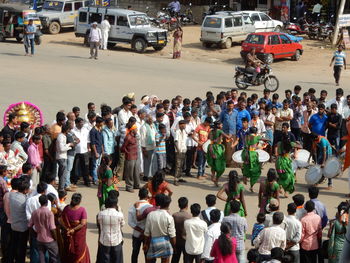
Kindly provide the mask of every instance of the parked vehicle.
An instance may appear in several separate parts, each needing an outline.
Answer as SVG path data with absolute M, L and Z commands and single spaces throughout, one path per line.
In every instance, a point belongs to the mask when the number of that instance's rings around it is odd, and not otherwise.
M 157 19 L 159 22 L 161 28 L 166 29 L 170 32 L 175 30 L 178 26 L 181 26 L 180 21 L 177 17 L 174 16 L 173 12 L 171 12 L 169 8 L 163 8 L 162 10 L 157 12 Z
M 319 34 L 319 29 L 320 25 L 317 21 L 316 23 L 313 23 L 309 25 L 309 29 L 307 33 L 308 37 L 311 39 L 317 39 Z
M 192 8 L 191 10 L 192 4 L 193 3 L 189 3 L 189 4 L 186 8 L 184 12 L 179 14 L 178 18 L 182 26 L 184 25 L 197 24 L 194 20 L 193 15 Z
M 222 11 L 234 12 L 235 10 L 225 5 L 218 5 L 217 1 L 216 3 L 215 1 L 214 5 L 210 5 L 208 11 L 204 12 L 202 16 L 203 20 L 204 20 L 206 16 L 218 14 L 216 13 Z
M 234 12 L 229 15 L 225 14 L 221 14 L 209 16 L 206 16 L 203 22 L 201 30 L 201 36 L 200 40 L 205 47 L 209 48 L 211 45 L 216 44 L 223 48 L 230 48 L 233 42 L 241 42 L 246 38 L 249 33 L 255 32 L 255 28 L 252 21 L 249 16 L 241 12 Z
M 329 23 L 321 24 L 320 25 L 318 29 L 318 39 L 323 40 L 329 39 L 331 42 L 333 37 L 334 31 L 334 27 L 331 22 L 327 22 Z
M 287 35 L 283 33 L 268 32 L 266 33 L 253 33 L 248 35 L 246 39 L 242 44 L 241 57 L 245 60 L 247 54 L 253 47 L 256 48 L 256 54 L 258 58 L 268 64 L 272 64 L 275 59 L 290 57 L 295 61 L 299 60 L 303 52 L 303 48 L 301 44 L 293 41 Z
M 37 28 L 34 39 L 36 44 L 39 45 L 41 44 L 41 34 L 42 36 L 41 28 L 41 24 L 38 16 L 35 10 L 29 9 L 28 10 L 28 6 L 20 4 L 0 4 L 0 42 L 4 41 L 8 38 L 15 38 L 19 42 L 23 41 L 25 25 L 28 25 L 30 19 L 32 19 L 34 24 Z
M 307 20 L 305 14 L 304 17 L 297 19 L 298 18 L 294 17 L 293 20 L 294 21 L 288 22 L 284 25 L 284 32 L 288 33 L 289 34 L 294 35 L 307 34 L 309 30 L 309 24 Z
M 260 67 L 260 71 L 257 76 L 255 81 L 253 84 L 252 77 L 253 79 L 253 74 L 249 72 L 247 72 L 245 68 L 236 66 L 235 71 L 235 75 L 234 77 L 236 86 L 240 89 L 246 89 L 250 86 L 257 86 L 264 85 L 264 87 L 272 92 L 276 92 L 279 87 L 279 81 L 276 76 L 272 75 L 272 70 L 270 66 L 268 65 L 264 65 Z
M 42 10 L 38 14 L 44 29 L 48 31 L 51 34 L 58 34 L 61 30 L 62 27 L 74 27 L 74 22 L 76 17 L 78 13 L 79 8 L 90 5 L 90 1 L 76 0 L 48 0 L 44 2 Z
M 271 31 L 277 32 L 281 32 L 283 28 L 283 24 L 281 21 L 275 20 L 274 20 L 268 16 L 268 15 L 263 12 L 255 11 L 244 11 L 245 14 L 248 14 L 254 23 L 255 28 L 257 33 L 258 32 L 273 32 Z
M 143 53 L 147 47 L 152 47 L 157 51 L 162 50 L 166 45 L 168 41 L 167 38 L 167 30 L 162 29 L 151 26 L 148 18 L 145 13 L 129 10 L 105 7 L 90 7 L 88 8 L 84 7 L 79 9 L 79 14 L 77 20 L 76 18 L 75 32 L 76 37 L 84 37 L 84 43 L 88 43 L 88 38 L 90 31 L 90 23 L 97 22 L 99 26 L 107 15 L 111 27 L 108 40 L 108 48 L 112 48 L 119 43 L 129 43 L 134 50 L 139 53 Z

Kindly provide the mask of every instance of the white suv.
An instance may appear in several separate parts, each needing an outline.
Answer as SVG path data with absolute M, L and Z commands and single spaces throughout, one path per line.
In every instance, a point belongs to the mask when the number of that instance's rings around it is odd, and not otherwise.
M 243 11 L 244 13 L 249 15 L 252 20 L 253 20 L 256 31 L 257 32 L 273 32 L 271 31 L 279 32 L 282 30 L 283 26 L 283 22 L 276 20 L 274 20 L 267 15 L 266 13 L 259 11 Z

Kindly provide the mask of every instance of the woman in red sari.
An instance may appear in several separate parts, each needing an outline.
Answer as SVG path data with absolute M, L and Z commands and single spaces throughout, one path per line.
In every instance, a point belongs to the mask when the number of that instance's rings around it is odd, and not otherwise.
M 155 196 L 158 194 L 168 194 L 168 196 L 171 196 L 173 192 L 171 190 L 169 187 L 169 183 L 164 180 L 164 173 L 161 171 L 159 171 L 155 173 L 155 174 L 152 178 L 144 187 L 145 188 L 148 190 L 151 195 L 149 202 L 150 204 L 155 205 Z
M 61 224 L 63 228 L 63 233 L 65 257 L 62 262 L 69 263 L 90 263 L 90 259 L 89 250 L 86 243 L 87 218 L 87 214 L 85 208 L 80 206 L 81 201 L 82 197 L 80 193 L 74 193 L 71 199 L 70 205 L 66 206 L 63 211 L 61 217 Z

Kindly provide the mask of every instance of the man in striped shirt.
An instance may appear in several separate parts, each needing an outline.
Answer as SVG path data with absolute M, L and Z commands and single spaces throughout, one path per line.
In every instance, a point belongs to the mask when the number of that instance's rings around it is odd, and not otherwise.
M 344 67 L 344 71 L 346 68 L 346 55 L 344 51 L 343 53 L 343 46 L 339 44 L 337 52 L 336 50 L 330 64 L 331 67 L 334 61 L 334 65 L 333 69 L 335 81 L 337 86 L 339 86 L 339 81 L 342 68 Z

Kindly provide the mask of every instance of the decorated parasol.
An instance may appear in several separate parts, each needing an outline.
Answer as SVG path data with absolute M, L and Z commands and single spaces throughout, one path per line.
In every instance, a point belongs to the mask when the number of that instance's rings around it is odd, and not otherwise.
M 35 105 L 29 102 L 25 101 L 21 102 L 20 102 L 13 104 L 11 104 L 7 109 L 4 114 L 4 120 L 3 118 L 4 127 L 8 122 L 9 113 L 10 114 L 15 113 L 17 117 L 18 123 L 19 124 L 23 122 L 27 122 L 32 126 L 38 127 L 43 125 L 44 120 L 42 111 Z

